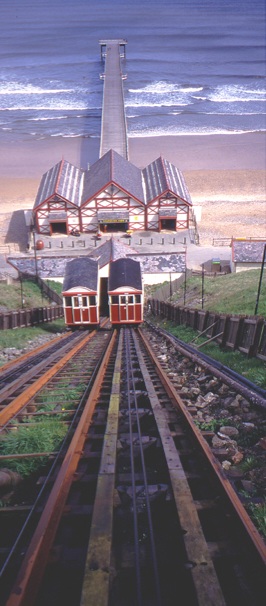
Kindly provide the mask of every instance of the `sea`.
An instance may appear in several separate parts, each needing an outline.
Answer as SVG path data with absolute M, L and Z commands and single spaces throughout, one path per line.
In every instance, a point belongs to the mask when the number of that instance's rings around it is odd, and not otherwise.
M 1 0 L 0 87 L 0 142 L 13 144 L 35 140 L 79 137 L 100 138 L 104 65 L 101 59 L 99 40 L 126 39 L 126 57 L 122 64 L 124 94 L 129 137 L 184 135 L 229 134 L 266 131 L 265 41 L 265 0 L 108 0 Z

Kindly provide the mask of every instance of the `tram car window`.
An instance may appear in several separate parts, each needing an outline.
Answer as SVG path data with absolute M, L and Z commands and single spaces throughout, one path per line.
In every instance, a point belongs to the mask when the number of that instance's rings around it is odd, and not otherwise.
M 65 323 L 70 329 L 81 328 L 88 328 L 99 324 L 100 319 L 99 314 L 99 279 L 98 262 L 88 257 L 79 257 L 68 262 L 66 266 L 62 291 Z
M 108 286 L 109 310 L 111 324 L 115 326 L 133 324 L 138 325 L 143 322 L 143 289 L 141 269 L 140 263 L 130 258 L 122 258 L 110 263 Z

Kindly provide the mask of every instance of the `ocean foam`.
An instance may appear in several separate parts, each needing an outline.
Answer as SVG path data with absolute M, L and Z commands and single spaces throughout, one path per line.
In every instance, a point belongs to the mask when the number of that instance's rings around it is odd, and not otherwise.
M 70 93 L 75 92 L 75 89 L 69 88 L 66 89 L 62 88 L 57 89 L 55 88 L 43 88 L 29 84 L 22 84 L 15 82 L 2 82 L 0 86 L 0 95 L 33 95 L 53 94 Z
M 229 107 L 232 104 L 238 104 L 238 113 L 236 110 L 234 115 L 242 115 L 241 107 L 241 103 L 258 103 L 263 102 L 266 98 L 266 90 L 255 87 L 253 90 L 250 86 L 230 85 L 220 85 L 214 88 L 207 86 L 209 85 L 201 86 L 183 85 L 179 83 L 170 83 L 162 81 L 155 81 L 141 88 L 130 88 L 126 100 L 126 107 L 155 107 L 190 106 L 201 113 L 201 109 L 199 103 L 203 102 L 217 104 L 225 104 Z M 261 113 L 257 106 L 255 113 Z M 211 112 L 203 112 L 207 114 Z
M 173 129 L 173 128 L 168 130 L 164 128 L 152 129 L 148 129 L 148 128 L 137 131 L 132 130 L 128 129 L 128 136 L 132 138 L 144 137 L 181 136 L 199 136 L 222 135 L 234 135 L 250 133 L 261 133 L 266 132 L 264 129 L 258 130 L 242 130 L 240 129 L 230 130 L 219 128 L 205 128 L 201 129 L 200 127 L 191 128 L 190 130 L 184 129 L 180 128 Z

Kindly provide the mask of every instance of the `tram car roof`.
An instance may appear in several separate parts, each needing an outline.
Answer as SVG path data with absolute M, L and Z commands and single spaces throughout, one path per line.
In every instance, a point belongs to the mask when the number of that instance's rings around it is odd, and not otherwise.
M 132 288 L 136 290 L 142 291 L 142 284 L 141 267 L 139 262 L 134 260 L 130 258 L 120 258 L 110 263 L 109 276 L 108 291 L 112 292 L 120 288 L 128 287 Z
M 62 291 L 66 292 L 72 289 L 81 288 L 97 292 L 98 286 L 98 263 L 96 260 L 89 257 L 79 257 L 70 261 L 66 265 Z

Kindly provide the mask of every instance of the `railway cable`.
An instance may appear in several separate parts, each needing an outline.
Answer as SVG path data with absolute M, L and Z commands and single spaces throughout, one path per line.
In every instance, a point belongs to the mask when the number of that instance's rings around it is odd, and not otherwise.
M 142 588 L 140 566 L 139 539 L 138 523 L 137 504 L 136 493 L 137 495 L 137 488 L 135 480 L 134 451 L 133 453 L 134 445 L 131 411 L 134 410 L 139 442 L 141 463 L 141 470 L 143 479 L 145 495 L 145 502 L 147 514 L 152 565 L 155 591 L 154 602 L 154 606 L 163 606 L 161 599 L 161 595 L 159 583 L 159 577 L 152 519 L 149 497 L 147 474 L 143 448 L 142 443 L 142 435 L 140 423 L 135 386 L 134 375 L 132 363 L 132 355 L 131 351 L 133 343 L 131 342 L 132 336 L 132 331 L 127 328 L 124 331 L 126 365 L 127 397 L 130 439 L 130 454 L 131 468 L 132 488 L 133 511 L 134 521 L 134 535 L 136 566 L 137 592 L 138 598 L 138 606 L 142 606 L 143 602 L 142 597 Z

